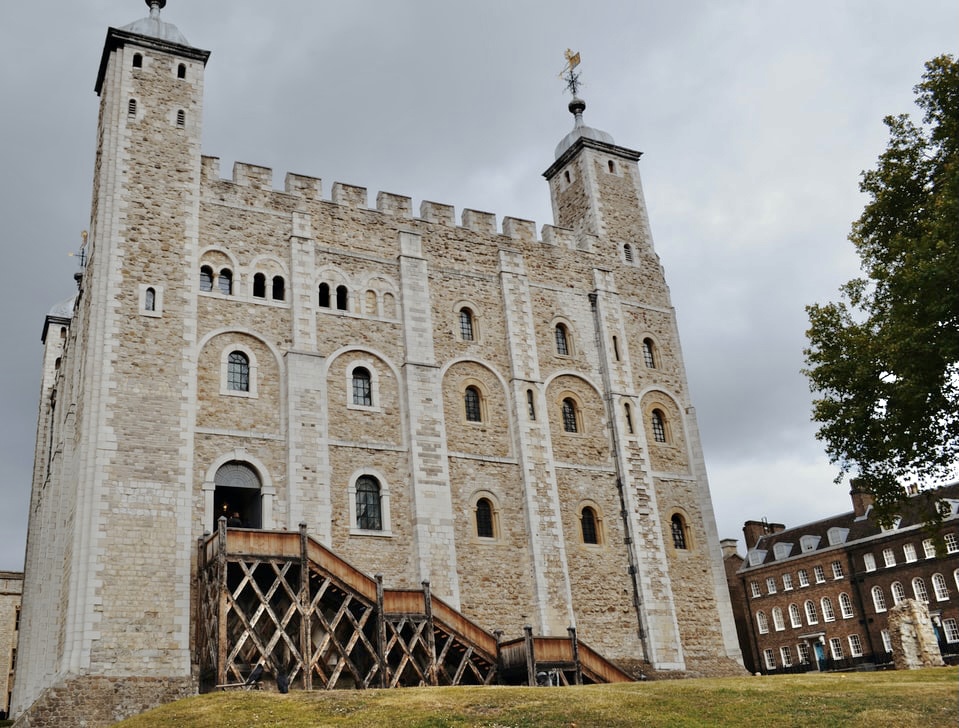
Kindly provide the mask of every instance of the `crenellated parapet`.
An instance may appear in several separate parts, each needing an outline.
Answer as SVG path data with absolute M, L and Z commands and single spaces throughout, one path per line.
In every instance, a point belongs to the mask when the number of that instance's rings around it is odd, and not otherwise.
M 249 202 L 250 196 L 241 192 L 250 190 L 295 198 L 310 202 L 325 202 L 351 209 L 374 211 L 398 219 L 419 220 L 435 225 L 460 228 L 491 237 L 501 236 L 516 241 L 542 244 L 582 251 L 591 251 L 597 238 L 590 234 L 552 225 L 543 225 L 538 236 L 535 221 L 507 216 L 503 217 L 500 226 L 494 213 L 465 207 L 460 214 L 458 224 L 455 206 L 428 200 L 422 200 L 417 217 L 413 213 L 413 201 L 411 197 L 384 191 L 376 192 L 374 207 L 369 207 L 369 190 L 365 187 L 338 182 L 332 184 L 329 198 L 323 197 L 323 184 L 320 178 L 294 173 L 286 173 L 282 191 L 273 187 L 273 169 L 264 166 L 240 162 L 234 163 L 231 178 L 221 178 L 219 157 L 202 156 L 202 182 L 204 186 L 218 185 L 222 195 L 228 194 L 229 187 L 234 186 L 238 202 Z

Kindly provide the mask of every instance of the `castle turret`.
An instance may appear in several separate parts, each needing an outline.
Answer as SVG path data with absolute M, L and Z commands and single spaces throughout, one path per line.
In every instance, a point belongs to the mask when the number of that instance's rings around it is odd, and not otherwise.
M 33 511 L 50 513 L 45 529 L 33 521 L 26 560 L 31 568 L 24 587 L 25 621 L 13 711 L 23 711 L 54 685 L 66 686 L 78 712 L 97 723 L 96 710 L 110 718 L 119 698 L 144 706 L 194 692 L 190 648 L 191 460 L 187 433 L 194 406 L 193 344 L 196 298 L 192 285 L 198 235 L 201 119 L 204 69 L 209 53 L 191 46 L 175 26 L 159 18 L 166 0 L 152 0 L 148 18 L 108 31 L 95 86 L 100 105 L 90 231 L 84 267 L 57 386 L 57 422 L 48 427 L 50 466 L 35 468 Z

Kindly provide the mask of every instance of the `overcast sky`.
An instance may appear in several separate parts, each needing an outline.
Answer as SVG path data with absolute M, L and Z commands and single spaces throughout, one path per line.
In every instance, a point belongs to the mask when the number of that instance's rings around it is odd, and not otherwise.
M 656 248 L 664 264 L 678 316 L 693 402 L 697 409 L 720 536 L 741 538 L 742 520 L 763 517 L 793 525 L 850 508 L 846 487 L 832 484 L 834 474 L 810 423 L 811 396 L 801 373 L 807 303 L 835 299 L 838 285 L 857 274 L 859 262 L 846 238 L 865 201 L 857 181 L 886 146 L 883 115 L 914 111 L 913 91 L 928 58 L 956 51 L 959 5 L 955 0 L 793 0 L 581 1 L 539 0 L 328 2 L 317 0 L 170 0 L 162 15 L 198 47 L 212 51 L 206 74 L 203 153 L 220 157 L 224 176 L 236 160 L 271 166 L 279 188 L 287 170 L 322 177 L 326 194 L 335 180 L 383 190 L 433 201 L 551 224 L 548 190 L 541 174 L 553 160 L 553 147 L 572 127 L 560 73 L 566 47 L 581 51 L 587 124 L 610 132 L 617 144 L 644 152 L 640 163 Z M 0 569 L 22 569 L 36 421 L 42 324 L 49 307 L 72 294 L 81 232 L 88 227 L 98 102 L 93 89 L 107 26 L 120 27 L 148 14 L 141 0 L 4 1 L 0 28 L 0 196 L 4 281 L 0 289 L 0 333 L 4 351 L 0 393 Z

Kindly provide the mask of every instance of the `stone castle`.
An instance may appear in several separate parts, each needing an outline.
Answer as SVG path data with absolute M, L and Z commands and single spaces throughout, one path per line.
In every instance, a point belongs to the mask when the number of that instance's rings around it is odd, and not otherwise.
M 414 215 L 411 198 L 380 191 L 370 207 L 366 189 L 334 182 L 327 198 L 320 179 L 288 173 L 282 190 L 274 189 L 272 170 L 238 162 L 223 180 L 217 158 L 200 155 L 204 74 L 208 56 L 159 16 L 165 1 L 148 1 L 150 17 L 108 32 L 96 83 L 100 106 L 90 231 L 76 296 L 51 310 L 47 320 L 14 709 L 24 726 L 96 705 L 111 720 L 199 689 L 199 548 L 226 516 L 229 529 L 293 536 L 302 523 L 316 542 L 391 589 L 429 587 L 433 594 L 486 630 L 563 636 L 572 625 L 586 643 L 633 674 L 716 675 L 742 670 L 694 409 L 690 402 L 674 311 L 650 232 L 638 168 L 639 155 L 583 122 L 584 102 L 572 100 L 573 125 L 546 171 L 555 220 L 538 234 L 533 222 L 466 209 L 424 200 Z

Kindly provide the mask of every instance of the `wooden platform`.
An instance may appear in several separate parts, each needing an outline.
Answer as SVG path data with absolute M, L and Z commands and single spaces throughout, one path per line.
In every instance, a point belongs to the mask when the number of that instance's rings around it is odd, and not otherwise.
M 484 684 L 570 684 L 632 681 L 629 675 L 576 638 L 575 629 L 560 637 L 534 636 L 530 627 L 521 638 L 504 642 L 431 593 L 428 581 L 418 590 L 384 589 L 382 576 L 369 577 L 308 536 L 304 525 L 299 532 L 228 529 L 223 518 L 217 533 L 198 542 L 199 597 L 196 642 L 202 692 L 219 685 L 244 682 L 251 671 L 261 664 L 269 677 L 284 676 L 295 689 L 319 689 Z

